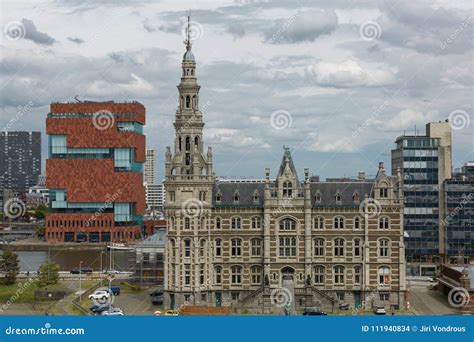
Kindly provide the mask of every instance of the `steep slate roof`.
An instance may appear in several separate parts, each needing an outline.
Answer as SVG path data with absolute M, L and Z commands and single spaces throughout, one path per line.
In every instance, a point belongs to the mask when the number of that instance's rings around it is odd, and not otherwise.
M 158 229 L 155 233 L 139 243 L 134 246 L 137 247 L 164 247 L 166 243 L 166 238 L 167 234 L 166 233 L 166 229 Z
M 284 154 L 282 158 L 282 162 L 281 162 L 278 175 L 280 176 L 284 174 L 286 164 L 286 160 L 287 158 L 289 162 L 289 166 L 292 173 L 296 178 L 298 184 L 299 184 L 297 172 L 293 162 L 290 150 L 288 147 L 284 147 Z
M 311 194 L 311 200 L 312 206 L 329 206 L 360 205 L 354 202 L 353 197 L 354 193 L 358 193 L 360 201 L 363 201 L 365 197 L 372 197 L 372 190 L 374 183 L 372 182 L 316 182 L 310 184 Z M 338 192 L 341 196 L 341 203 L 336 203 L 335 197 Z M 321 196 L 321 203 L 316 203 L 316 194 L 319 192 Z
M 214 206 L 249 206 L 262 207 L 264 200 L 264 189 L 265 185 L 263 182 L 259 183 L 254 182 L 244 183 L 240 182 L 236 183 L 224 181 L 217 181 L 214 186 L 213 193 L 213 197 L 212 201 Z M 239 195 L 239 204 L 234 204 L 233 196 L 236 190 L 238 191 Z M 259 195 L 259 201 L 256 205 L 253 200 L 253 195 L 255 190 L 257 190 Z M 221 194 L 221 202 L 216 204 L 215 196 L 218 192 L 219 190 Z

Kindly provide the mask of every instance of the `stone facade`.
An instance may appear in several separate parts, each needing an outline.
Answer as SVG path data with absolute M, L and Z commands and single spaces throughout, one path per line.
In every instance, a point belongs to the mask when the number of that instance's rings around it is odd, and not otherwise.
M 165 263 L 165 307 L 176 307 L 187 301 L 200 306 L 230 306 L 266 312 L 279 309 L 284 305 L 294 309 L 309 307 L 333 309 L 344 303 L 351 308 L 395 305 L 402 308 L 405 304 L 405 270 L 403 236 L 403 203 L 400 171 L 395 177 L 387 176 L 382 162 L 374 180 L 333 181 L 325 182 L 310 178 L 308 169 L 304 169 L 304 179 L 299 180 L 289 148 L 285 150 L 276 179 L 270 179 L 270 169 L 265 169 L 265 178 L 261 181 L 246 181 L 219 180 L 213 174 L 212 152 L 211 148 L 204 154 L 202 130 L 204 124 L 198 106 L 199 99 L 195 60 L 188 41 L 182 64 L 182 79 L 178 87 L 180 100 L 175 123 L 176 134 L 174 152 L 168 146 L 166 152 L 165 179 L 166 197 L 165 212 L 168 230 Z

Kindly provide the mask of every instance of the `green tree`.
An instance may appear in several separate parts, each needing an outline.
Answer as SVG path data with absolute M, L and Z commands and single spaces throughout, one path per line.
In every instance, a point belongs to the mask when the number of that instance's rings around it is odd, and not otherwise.
M 44 219 L 47 212 L 47 207 L 43 204 L 41 204 L 36 207 L 34 214 L 36 218 L 36 219 L 40 220 Z
M 59 265 L 56 263 L 48 261 L 44 261 L 41 265 L 39 269 L 38 282 L 39 285 L 43 287 L 44 286 L 53 284 L 57 284 L 59 280 Z
M 3 280 L 4 284 L 15 284 L 17 276 L 19 272 L 19 262 L 18 255 L 11 250 L 11 248 L 7 248 L 3 253 L 0 262 L 0 271 L 3 275 Z

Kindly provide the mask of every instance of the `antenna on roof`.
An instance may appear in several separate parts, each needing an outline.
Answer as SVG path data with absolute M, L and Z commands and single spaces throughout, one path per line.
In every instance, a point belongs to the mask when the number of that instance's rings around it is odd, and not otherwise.
M 74 99 L 79 103 L 83 103 L 82 102 L 79 98 L 79 95 L 75 95 Z

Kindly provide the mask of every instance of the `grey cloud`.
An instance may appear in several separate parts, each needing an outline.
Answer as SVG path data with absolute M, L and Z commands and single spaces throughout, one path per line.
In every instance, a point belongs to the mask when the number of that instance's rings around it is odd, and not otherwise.
M 76 37 L 67 37 L 68 40 L 74 43 L 79 44 L 79 45 L 84 43 L 84 40 L 80 38 Z
M 308 41 L 313 41 L 321 35 L 328 34 L 335 30 L 338 24 L 338 18 L 334 10 L 331 11 L 311 10 L 297 12 L 294 16 L 288 18 L 276 20 L 275 24 L 271 30 L 265 32 L 265 38 L 266 42 L 274 44 L 285 43 L 296 43 Z
M 55 43 L 57 41 L 46 33 L 45 33 L 38 31 L 33 21 L 23 18 L 22 21 L 21 21 L 25 29 L 25 33 L 24 38 L 32 41 L 38 44 L 43 45 L 51 45 Z
M 246 33 L 245 29 L 242 25 L 238 24 L 234 24 L 236 25 L 231 25 L 227 28 L 227 32 L 231 34 L 234 38 L 234 39 L 238 38 L 242 38 Z

